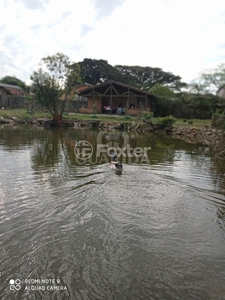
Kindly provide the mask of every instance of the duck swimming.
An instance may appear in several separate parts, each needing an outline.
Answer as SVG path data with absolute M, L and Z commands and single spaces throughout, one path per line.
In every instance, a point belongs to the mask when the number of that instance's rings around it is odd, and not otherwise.
M 123 169 L 123 166 L 121 162 L 119 160 L 118 163 L 115 159 L 116 156 L 113 152 L 111 155 L 111 159 L 110 168 L 113 170 L 115 170 L 115 172 L 122 173 Z

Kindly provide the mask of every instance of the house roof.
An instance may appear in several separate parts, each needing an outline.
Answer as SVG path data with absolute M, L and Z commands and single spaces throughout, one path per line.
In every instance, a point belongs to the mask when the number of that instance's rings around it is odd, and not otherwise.
M 19 86 L 6 84 L 2 83 L 0 83 L 0 86 L 5 88 L 16 89 L 22 91 L 23 91 Z
M 1 85 L 0 84 L 0 89 L 6 93 L 8 95 L 12 95 L 12 94 L 9 89 L 8 89 L 5 87 Z
M 90 84 L 88 83 L 83 83 L 74 87 L 78 88 L 82 87 L 81 88 L 85 87 L 89 87 L 93 85 Z
M 99 84 L 91 86 L 89 86 L 81 91 L 80 90 L 80 95 L 85 96 L 90 96 L 95 92 L 100 95 L 108 95 L 110 94 L 109 87 L 110 89 L 110 85 L 113 89 L 113 93 L 116 95 L 127 95 L 127 93 L 129 90 L 131 94 L 134 94 L 138 96 L 148 95 L 154 97 L 154 95 L 144 90 L 136 88 L 137 87 L 127 85 L 123 83 L 112 80 L 110 80 Z

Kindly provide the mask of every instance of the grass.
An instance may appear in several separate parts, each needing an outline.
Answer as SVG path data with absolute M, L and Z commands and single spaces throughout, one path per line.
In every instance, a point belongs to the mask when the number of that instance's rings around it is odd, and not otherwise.
M 172 125 L 175 127 L 202 127 L 209 126 L 210 128 L 211 124 L 211 119 L 190 119 L 192 120 L 187 119 L 185 123 L 183 118 L 177 118 L 175 123 Z M 192 124 L 188 124 L 188 121 L 192 121 L 194 123 Z
M 6 109 L 4 110 L 0 110 L 0 117 L 9 117 L 7 116 L 22 118 L 20 119 L 35 117 L 35 118 L 39 118 L 46 117 L 51 118 L 51 115 L 48 113 L 42 112 L 38 112 L 33 114 L 27 113 L 27 110 L 25 109 Z
M 114 115 L 98 114 L 94 114 L 96 115 L 90 114 L 85 114 L 71 113 L 67 114 L 69 115 L 65 114 L 64 113 L 63 118 L 68 119 L 74 119 L 83 121 L 88 120 L 98 120 L 102 122 L 108 122 L 113 121 L 125 123 L 129 123 L 133 121 L 140 121 L 140 118 L 136 117 L 131 117 L 127 118 L 123 116 L 112 114 Z
M 63 119 L 74 119 L 83 121 L 90 120 L 98 120 L 102 122 L 106 122 L 115 121 L 119 122 L 128 123 L 132 121 L 140 121 L 140 118 L 136 117 L 132 117 L 126 118 L 126 117 L 113 114 L 114 115 L 110 115 L 96 114 L 93 118 L 93 114 L 88 114 L 68 113 L 64 113 L 63 115 Z M 26 109 L 6 109 L 4 110 L 0 110 L 0 117 L 17 117 L 22 119 L 31 118 L 42 118 L 46 117 L 51 119 L 51 114 L 44 112 L 36 112 L 32 114 L 28 113 Z
M 129 123 L 133 121 L 140 122 L 142 118 L 138 117 L 131 117 L 127 118 L 123 116 L 115 115 L 116 114 L 110 115 L 96 114 L 94 118 L 93 119 L 93 115 L 84 114 L 72 113 L 64 113 L 63 116 L 64 119 L 74 119 L 83 121 L 94 120 L 98 120 L 102 122 L 106 122 L 115 121 L 125 123 Z M 49 113 L 43 112 L 36 112 L 32 114 L 28 113 L 26 109 L 9 109 L 5 110 L 0 110 L 0 117 L 6 117 L 8 116 L 22 118 L 22 119 L 27 118 L 42 118 L 46 117 L 51 119 L 51 115 Z M 180 118 L 175 119 L 178 121 L 172 125 L 175 127 L 191 127 L 189 126 L 200 127 L 211 126 L 211 119 L 204 119 L 206 120 L 198 119 L 192 119 L 193 124 L 188 124 L 188 118 L 186 122 L 183 122 L 184 119 Z M 153 123 L 155 123 L 156 118 L 155 120 L 153 117 Z

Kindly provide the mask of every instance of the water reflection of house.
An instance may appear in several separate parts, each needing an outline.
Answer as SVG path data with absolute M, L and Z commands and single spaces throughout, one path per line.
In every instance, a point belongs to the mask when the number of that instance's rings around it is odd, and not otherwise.
M 79 92 L 79 98 L 82 102 L 79 108 L 79 113 L 114 113 L 121 114 L 125 113 L 133 116 L 141 114 L 143 110 L 148 111 L 154 111 L 154 102 L 156 99 L 152 94 L 146 91 L 139 89 L 135 87 L 111 80 L 95 85 L 88 85 L 86 84 L 75 87 Z
M 26 107 L 25 100 L 26 100 L 25 95 L 25 91 L 23 90 L 19 87 L 15 85 L 12 85 L 0 83 L 0 109 L 1 107 L 8 108 L 22 108 Z

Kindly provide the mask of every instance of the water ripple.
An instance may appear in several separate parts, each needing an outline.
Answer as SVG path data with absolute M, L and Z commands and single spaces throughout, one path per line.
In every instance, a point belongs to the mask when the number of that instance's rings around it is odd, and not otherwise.
M 191 156 L 179 151 L 174 160 L 153 165 L 124 165 L 124 173 L 120 175 L 114 173 L 107 164 L 91 166 L 72 166 L 62 167 L 62 160 L 56 161 L 51 165 L 34 168 L 28 148 L 14 153 L 8 153 L 2 164 L 5 171 L 0 173 L 0 238 L 1 256 L 0 260 L 1 274 L 0 295 L 3 300 L 15 297 L 28 300 L 33 299 L 158 299 L 219 299 L 224 296 L 225 258 L 224 254 L 225 238 L 225 192 L 218 185 L 208 168 L 209 161 L 197 163 Z M 9 291 L 9 282 L 11 278 L 25 280 L 25 278 L 51 278 L 60 279 L 61 284 L 67 286 L 67 291 L 25 291 L 25 283 L 19 293 Z M 14 183 L 9 186 L 8 177 Z

